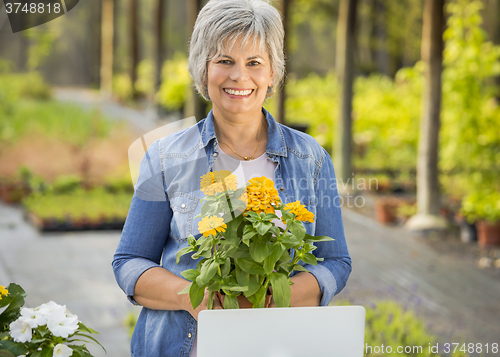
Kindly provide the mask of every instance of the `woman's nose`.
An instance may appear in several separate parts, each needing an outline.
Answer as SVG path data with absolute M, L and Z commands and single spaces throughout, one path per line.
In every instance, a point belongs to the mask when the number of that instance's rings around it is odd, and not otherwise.
M 248 79 L 248 72 L 246 67 L 244 63 L 235 63 L 232 67 L 230 75 L 230 79 L 237 82 L 242 82 Z

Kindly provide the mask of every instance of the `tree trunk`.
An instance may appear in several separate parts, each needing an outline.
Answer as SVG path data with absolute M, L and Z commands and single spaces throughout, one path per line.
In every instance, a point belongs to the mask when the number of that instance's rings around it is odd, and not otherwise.
M 355 24 L 357 0 L 341 0 L 340 5 L 337 32 L 336 70 L 341 90 L 340 109 L 338 121 L 335 130 L 336 137 L 334 151 L 337 176 L 337 180 L 341 179 L 345 184 L 351 177 L 352 123 L 351 113 L 352 109 L 354 70 L 354 64 Z
M 280 0 L 279 2 L 283 19 L 284 32 L 285 32 L 284 38 L 285 54 L 287 53 L 287 44 L 289 33 L 290 28 L 289 13 L 290 6 L 292 5 L 292 0 Z M 277 97 L 278 104 L 277 108 L 278 112 L 276 117 L 278 122 L 286 125 L 286 111 L 285 107 L 286 97 L 286 76 L 285 76 L 282 87 L 277 93 L 278 99 Z M 285 64 L 285 73 L 288 73 L 289 67 L 288 60 Z
M 113 15 L 114 11 L 114 4 L 113 0 L 102 0 L 102 30 L 101 53 L 100 83 L 100 91 L 106 95 L 110 95 L 112 92 L 113 60 L 113 48 L 114 26 L 114 19 Z
M 195 116 L 197 122 L 205 118 L 206 104 L 205 100 L 197 93 L 196 89 L 194 86 L 190 89 L 188 98 L 185 104 L 184 113 L 184 118 Z M 188 34 L 190 39 L 198 14 L 202 7 L 202 0 L 187 0 L 187 16 L 188 24 L 187 28 L 189 33 Z
M 377 65 L 378 71 L 388 76 L 392 75 L 391 74 L 390 65 L 391 60 L 388 52 L 387 45 L 387 36 L 386 23 L 387 19 L 386 12 L 386 4 L 380 0 L 374 0 L 374 5 L 373 9 L 375 12 L 374 16 L 375 25 L 374 29 L 375 51 L 375 60 Z
M 139 58 L 139 54 L 138 31 L 139 33 L 138 24 L 138 0 L 130 0 L 129 16 L 130 26 L 129 24 L 130 46 L 130 76 L 132 87 L 132 94 L 134 101 L 138 96 L 136 88 L 137 74 L 137 70 Z

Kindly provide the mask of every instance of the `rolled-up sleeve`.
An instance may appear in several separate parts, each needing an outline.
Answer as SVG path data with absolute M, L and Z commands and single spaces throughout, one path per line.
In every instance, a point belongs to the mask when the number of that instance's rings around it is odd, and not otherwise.
M 322 242 L 315 243 L 317 248 L 313 253 L 318 257 L 324 258 L 324 261 L 318 262 L 317 266 L 311 265 L 305 265 L 309 272 L 313 274 L 317 280 L 322 293 L 320 305 L 325 306 L 329 304 L 335 295 L 339 293 L 345 286 L 352 269 L 351 264 L 351 259 L 349 255 L 344 233 L 339 196 L 338 195 L 336 178 L 332 161 L 330 156 L 323 147 L 323 157 L 317 178 L 315 182 L 316 214 L 315 220 L 316 224 L 314 236 L 328 236 L 334 239 L 334 241 Z
M 149 148 L 141 162 L 137 184 L 134 187 L 134 193 L 121 237 L 112 262 L 113 271 L 118 284 L 132 303 L 136 304 L 133 298 L 136 282 L 144 272 L 151 268 L 160 266 L 161 257 L 169 232 L 172 213 L 168 199 L 165 193 L 163 176 L 160 163 L 158 142 L 154 142 Z

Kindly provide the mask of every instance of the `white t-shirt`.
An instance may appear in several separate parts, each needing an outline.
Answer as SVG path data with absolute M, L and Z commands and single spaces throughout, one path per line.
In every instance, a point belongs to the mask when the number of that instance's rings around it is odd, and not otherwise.
M 225 153 L 219 147 L 219 156 L 215 162 L 214 161 L 213 171 L 226 170 L 230 170 L 237 178 L 237 187 L 243 187 L 251 178 L 264 176 L 274 181 L 274 172 L 278 164 L 268 159 L 266 153 L 255 159 L 250 161 L 243 161 L 233 158 Z M 195 332 L 192 351 L 191 349 L 190 357 L 196 357 L 197 353 L 197 334 Z M 274 219 L 272 222 L 285 229 L 285 225 L 278 219 Z M 281 217 L 281 211 L 276 211 L 276 216 Z

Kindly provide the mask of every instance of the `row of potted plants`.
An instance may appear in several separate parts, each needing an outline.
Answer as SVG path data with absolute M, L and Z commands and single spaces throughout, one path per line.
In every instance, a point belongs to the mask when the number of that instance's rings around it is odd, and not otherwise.
M 484 190 L 471 193 L 461 201 L 449 201 L 441 207 L 439 214 L 449 222 L 454 225 L 459 227 L 461 231 L 461 239 L 465 242 L 476 240 L 480 246 L 500 246 L 500 192 L 493 190 Z M 403 223 L 409 218 L 418 212 L 415 198 L 390 195 L 381 195 L 376 198 L 374 203 L 375 217 L 380 223 L 387 224 Z

